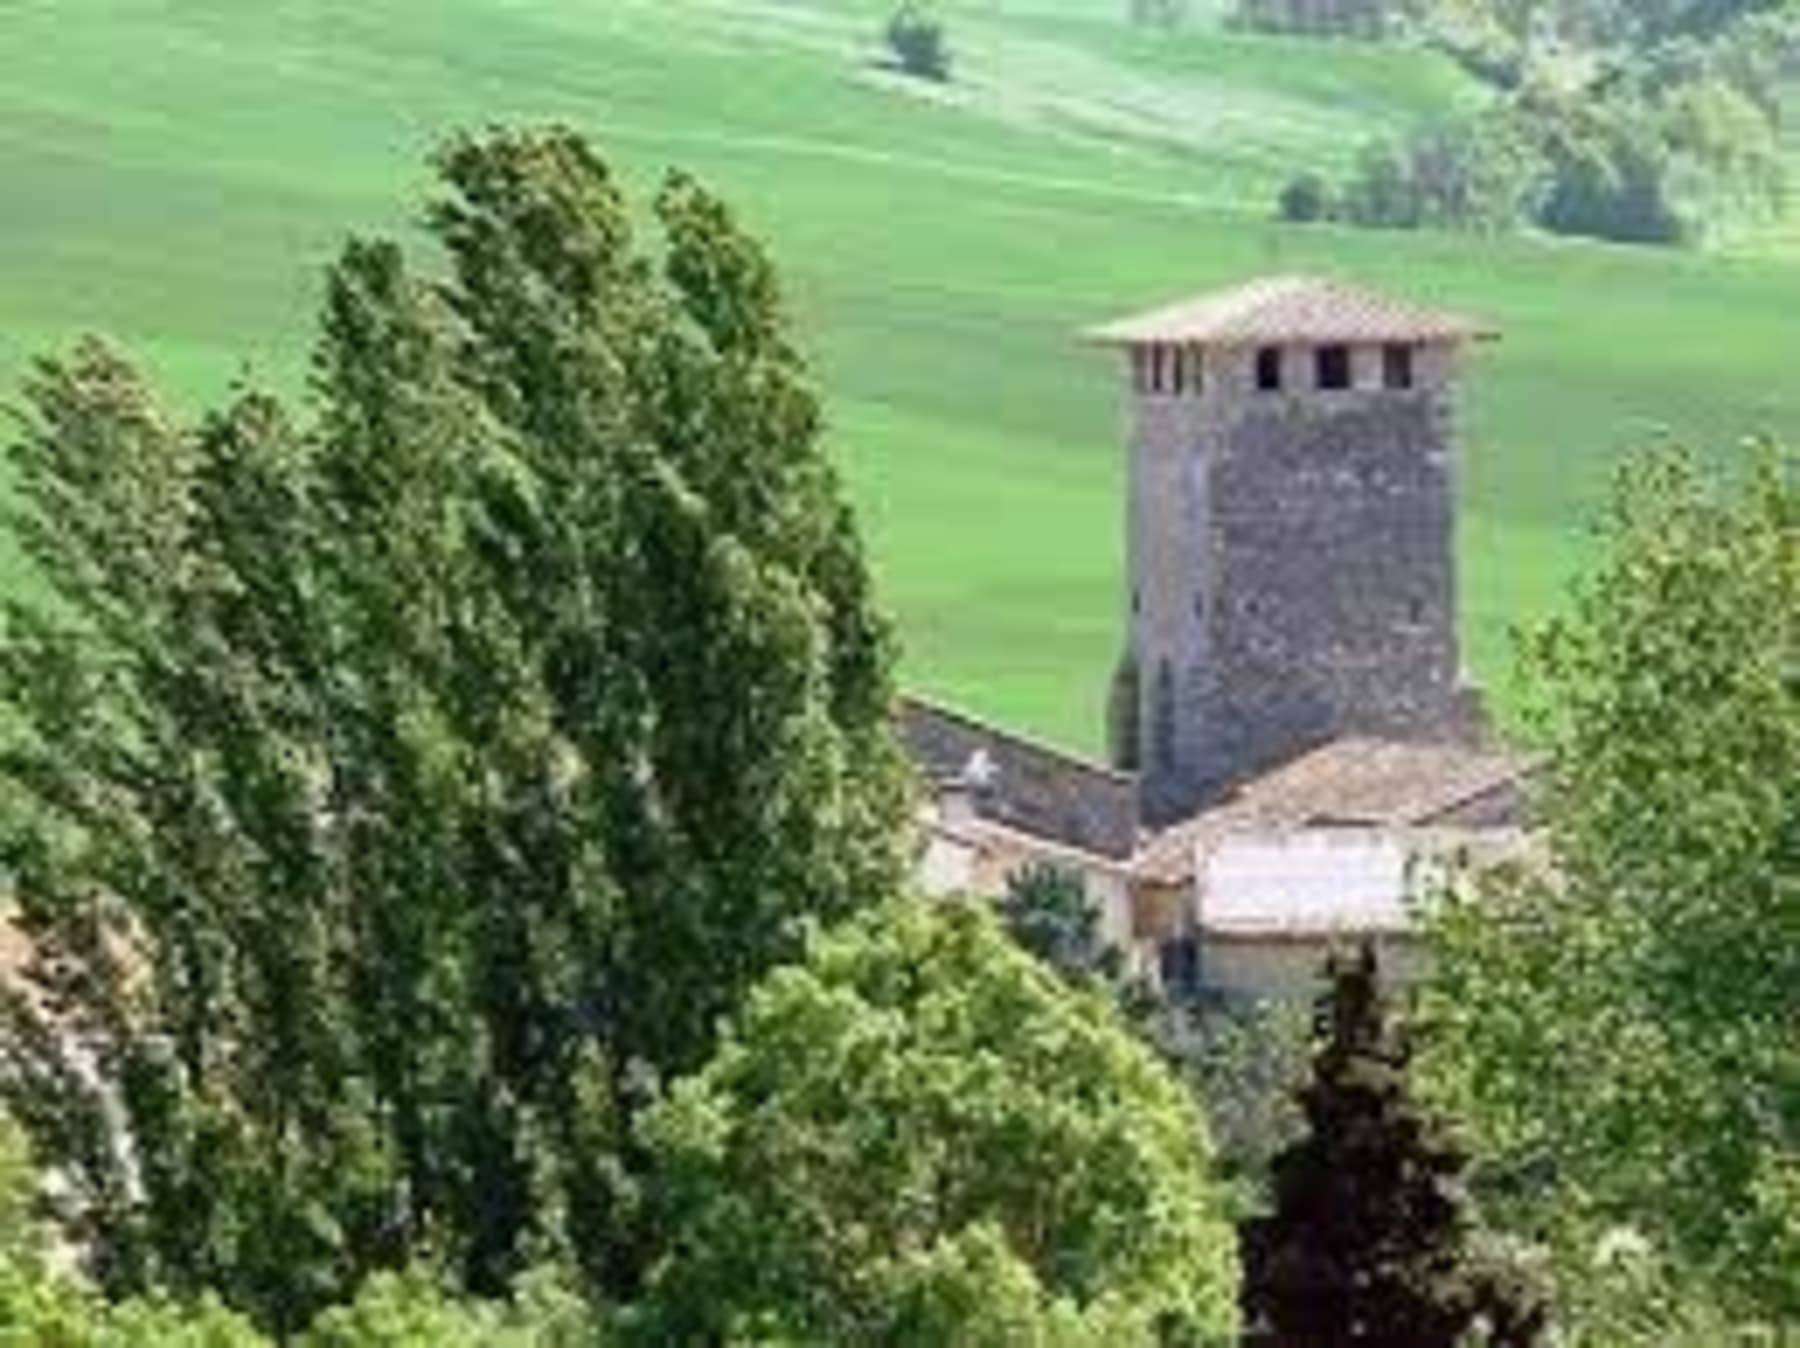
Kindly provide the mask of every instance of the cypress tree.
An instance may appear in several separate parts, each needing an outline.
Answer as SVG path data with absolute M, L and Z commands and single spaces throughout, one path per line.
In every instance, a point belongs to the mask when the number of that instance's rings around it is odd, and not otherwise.
M 1477 1227 L 1463 1180 L 1467 1161 L 1410 1099 L 1407 1078 L 1410 1050 L 1385 1001 L 1373 946 L 1365 944 L 1354 961 L 1332 956 L 1316 1014 L 1316 1050 L 1311 1081 L 1299 1093 L 1308 1131 L 1272 1163 L 1272 1212 L 1245 1224 L 1242 1234 L 1247 1342 L 1262 1348 L 1314 1348 L 1366 1344 L 1454 1348 L 1479 1327 L 1493 1344 L 1530 1345 L 1544 1327 L 1542 1307 L 1518 1304 L 1502 1290 L 1507 1281 L 1484 1267 L 1471 1242 Z

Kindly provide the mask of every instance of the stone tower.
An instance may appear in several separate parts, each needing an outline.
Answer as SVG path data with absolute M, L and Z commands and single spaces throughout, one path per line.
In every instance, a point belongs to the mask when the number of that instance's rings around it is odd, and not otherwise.
M 1233 783 L 1341 734 L 1429 740 L 1456 737 L 1468 726 L 1470 700 L 1460 684 L 1454 551 L 1455 493 L 1451 384 L 1457 355 L 1468 342 L 1495 335 L 1477 323 L 1326 281 L 1275 277 L 1109 324 L 1090 335 L 1125 352 L 1132 400 L 1128 520 L 1128 653 L 1137 708 L 1135 754 L 1146 821 L 1163 824 L 1196 808 Z

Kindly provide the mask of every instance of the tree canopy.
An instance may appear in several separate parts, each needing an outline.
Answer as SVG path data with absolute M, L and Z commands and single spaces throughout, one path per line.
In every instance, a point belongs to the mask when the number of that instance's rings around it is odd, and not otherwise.
M 536 1258 L 568 1259 L 595 1287 L 632 1287 L 646 1257 L 630 1121 L 657 1085 L 706 1061 L 717 1022 L 766 969 L 798 952 L 806 922 L 846 915 L 898 886 L 908 787 L 890 731 L 892 641 L 876 612 L 851 515 L 818 446 L 820 414 L 766 257 L 713 196 L 678 176 L 655 198 L 656 243 L 641 243 L 613 174 L 577 135 L 556 130 L 458 138 L 437 159 L 443 187 L 427 218 L 443 259 L 418 269 L 395 242 L 354 240 L 328 274 L 310 397 L 297 410 L 252 387 L 191 425 L 174 419 L 122 357 L 96 343 L 36 365 L 13 458 L 16 530 L 45 591 L 7 604 L 0 662 L 0 844 L 39 954 L 36 994 L 12 999 L 5 1084 L 46 1160 L 68 1179 L 68 1210 L 108 1289 L 214 1290 L 273 1329 L 293 1330 L 377 1271 L 432 1250 L 471 1292 L 498 1296 Z
M 1489 105 L 1423 125 L 1399 143 L 1378 140 L 1365 147 L 1353 174 L 1335 189 L 1309 170 L 1292 177 L 1279 202 L 1284 218 L 1300 222 L 1329 219 L 1382 228 L 1430 227 L 1490 232 L 1533 224 L 1554 232 L 1652 244 L 1703 244 L 1747 221 L 1766 220 L 1783 210 L 1786 176 L 1781 144 L 1786 85 L 1800 66 L 1800 9 L 1785 0 L 1670 0 L 1669 4 L 1612 0 L 1412 0 L 1406 32 L 1450 52 L 1495 91 Z
M 899 901 L 815 942 L 804 965 L 776 971 L 751 997 L 712 1061 L 652 1113 L 647 1128 L 670 1211 L 673 1250 L 652 1291 L 666 1340 L 894 1344 L 1136 1344 L 1227 1341 L 1235 1328 L 1236 1260 L 1223 1189 L 1209 1176 L 1210 1143 L 1191 1099 L 1119 1019 L 1103 989 L 1072 986 L 1016 946 L 985 913 Z
M 1520 1230 L 1553 1236 L 1574 1289 L 1591 1280 L 1595 1250 L 1622 1231 L 1646 1242 L 1655 1259 L 1721 1290 L 1740 1312 L 1783 1320 L 1800 1310 L 1800 1060 L 1793 1031 L 1800 958 L 1800 478 L 1793 454 L 1763 448 L 1716 478 L 1679 453 L 1659 454 L 1626 476 L 1607 524 L 1609 560 L 1568 611 L 1527 646 L 1535 724 L 1550 754 L 1542 808 L 1548 827 L 1548 861 L 1494 882 L 1473 902 L 1448 904 L 1435 922 L 1438 974 L 1429 991 L 1429 1065 L 1441 1096 L 1475 1127 L 1491 1189 Z
M 1539 1341 L 1547 1319 L 1542 1305 L 1514 1293 L 1480 1252 L 1474 1208 L 1464 1183 L 1468 1159 L 1448 1138 L 1446 1129 L 1413 1100 L 1408 1076 L 1411 1048 L 1384 995 L 1374 948 L 1366 944 L 1355 959 L 1332 957 L 1318 1005 L 1312 1078 L 1300 1093 L 1307 1131 L 1272 1160 L 1272 1210 L 1244 1228 L 1245 1310 L 1252 1329 L 1247 1342 L 1262 1348 L 1331 1348 L 1336 1345 L 1405 1343 L 1413 1348 L 1456 1348 L 1479 1331 L 1482 1342 L 1523 1348 Z

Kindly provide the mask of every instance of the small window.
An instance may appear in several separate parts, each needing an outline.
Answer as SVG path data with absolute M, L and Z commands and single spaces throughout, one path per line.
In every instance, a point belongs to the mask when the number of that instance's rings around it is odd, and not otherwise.
M 1348 390 L 1351 386 L 1351 355 L 1348 347 L 1341 345 L 1327 345 L 1316 350 L 1317 384 L 1321 390 Z
M 1160 345 L 1152 346 L 1150 353 L 1151 383 L 1150 391 L 1154 394 L 1162 394 L 1167 388 L 1167 371 L 1166 367 L 1167 349 Z
M 1184 348 L 1174 347 L 1169 350 L 1171 369 L 1171 393 L 1177 396 L 1185 394 L 1187 385 L 1187 367 L 1186 352 Z
M 1408 605 L 1408 622 L 1415 627 L 1425 624 L 1427 613 L 1427 606 L 1423 598 L 1415 596 L 1410 599 Z
M 1279 347 L 1264 347 L 1257 352 L 1255 377 L 1257 390 L 1265 392 L 1277 392 L 1283 388 L 1283 353 Z
M 1411 346 L 1397 343 L 1384 346 L 1383 357 L 1384 385 L 1387 389 L 1404 390 L 1413 388 L 1415 383 L 1414 352 Z
M 1203 348 L 1198 345 L 1191 345 L 1187 350 L 1188 383 L 1190 391 L 1197 396 L 1205 390 L 1205 368 Z

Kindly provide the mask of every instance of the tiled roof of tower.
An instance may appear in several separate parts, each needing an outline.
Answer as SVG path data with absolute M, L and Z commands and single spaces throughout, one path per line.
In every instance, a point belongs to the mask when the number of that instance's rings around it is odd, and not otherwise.
M 1500 335 L 1494 327 L 1464 315 L 1430 309 L 1331 280 L 1299 276 L 1262 278 L 1232 289 L 1214 292 L 1089 329 L 1086 336 L 1102 344 L 1129 345 L 1154 342 L 1236 344 L 1295 342 L 1447 342 L 1490 339 Z

